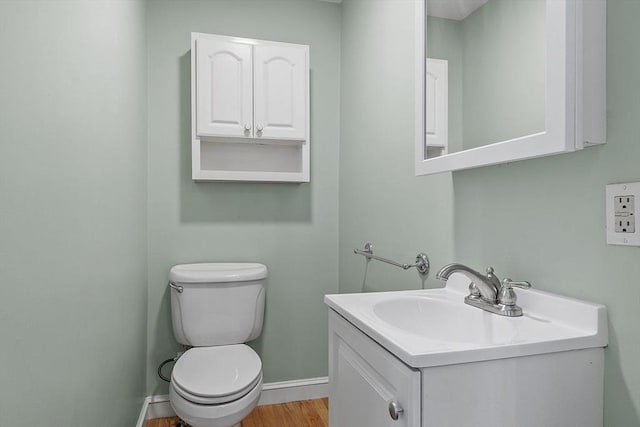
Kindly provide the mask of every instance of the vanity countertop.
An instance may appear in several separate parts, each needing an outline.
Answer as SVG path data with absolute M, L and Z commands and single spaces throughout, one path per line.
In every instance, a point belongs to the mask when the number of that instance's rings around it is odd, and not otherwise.
M 407 291 L 326 295 L 324 301 L 332 309 L 408 365 L 415 368 L 420 368 L 532 355 L 607 346 L 608 340 L 607 312 L 605 306 L 533 289 L 517 291 L 518 301 L 524 312 L 523 317 L 505 317 L 487 312 L 463 303 L 470 280 L 455 272 L 449 279 L 445 288 Z

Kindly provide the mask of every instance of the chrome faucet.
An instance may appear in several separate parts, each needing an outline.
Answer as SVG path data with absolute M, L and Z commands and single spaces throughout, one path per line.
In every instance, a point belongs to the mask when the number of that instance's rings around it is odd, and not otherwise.
M 472 295 L 475 295 L 487 301 L 496 302 L 498 294 L 501 285 L 499 280 L 493 273 L 494 271 L 492 267 L 488 267 L 486 276 L 462 264 L 453 263 L 445 266 L 437 273 L 436 277 L 441 280 L 446 281 L 452 273 L 456 272 L 463 274 L 471 280 L 470 290 Z
M 525 289 L 530 288 L 531 284 L 525 281 L 517 282 L 507 278 L 501 282 L 495 274 L 493 267 L 488 267 L 484 275 L 462 264 L 453 263 L 445 266 L 435 275 L 439 279 L 445 281 L 454 273 L 460 273 L 467 277 L 471 282 L 469 286 L 470 294 L 464 298 L 465 303 L 492 313 L 510 317 L 515 317 L 522 316 L 522 308 L 516 305 L 517 296 L 513 290 L 513 286 Z

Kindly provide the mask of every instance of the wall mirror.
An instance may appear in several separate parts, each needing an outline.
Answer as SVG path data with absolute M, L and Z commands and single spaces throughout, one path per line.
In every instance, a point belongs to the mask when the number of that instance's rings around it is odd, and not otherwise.
M 606 0 L 418 0 L 416 4 L 416 176 L 470 168 L 574 151 L 592 145 L 604 143 L 606 139 L 606 95 L 605 90 L 606 50 Z

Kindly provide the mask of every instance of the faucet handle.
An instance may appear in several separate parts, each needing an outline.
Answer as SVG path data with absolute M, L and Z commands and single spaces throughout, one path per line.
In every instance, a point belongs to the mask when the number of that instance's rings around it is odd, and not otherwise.
M 531 286 L 530 282 L 526 281 L 513 281 L 513 280 L 509 278 L 505 278 L 502 282 L 502 286 L 507 288 L 508 289 L 512 288 L 513 287 L 517 287 L 523 289 L 527 289 L 531 288 Z
M 530 283 L 526 281 L 514 281 L 509 278 L 505 278 L 502 282 L 502 286 L 498 295 L 498 302 L 506 306 L 515 306 L 517 300 L 517 296 L 515 292 L 512 288 L 516 287 L 524 289 L 527 289 L 531 287 Z

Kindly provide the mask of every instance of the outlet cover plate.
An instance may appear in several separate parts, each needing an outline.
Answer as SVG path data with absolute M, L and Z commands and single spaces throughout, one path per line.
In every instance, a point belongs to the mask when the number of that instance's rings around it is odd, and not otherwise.
M 610 184 L 606 186 L 606 226 L 607 244 L 618 245 L 640 246 L 640 233 L 638 219 L 640 215 L 640 182 L 630 183 Z M 628 198 L 631 203 L 626 203 Z M 623 198 L 622 202 L 619 198 Z M 631 223 L 627 226 L 627 222 Z

